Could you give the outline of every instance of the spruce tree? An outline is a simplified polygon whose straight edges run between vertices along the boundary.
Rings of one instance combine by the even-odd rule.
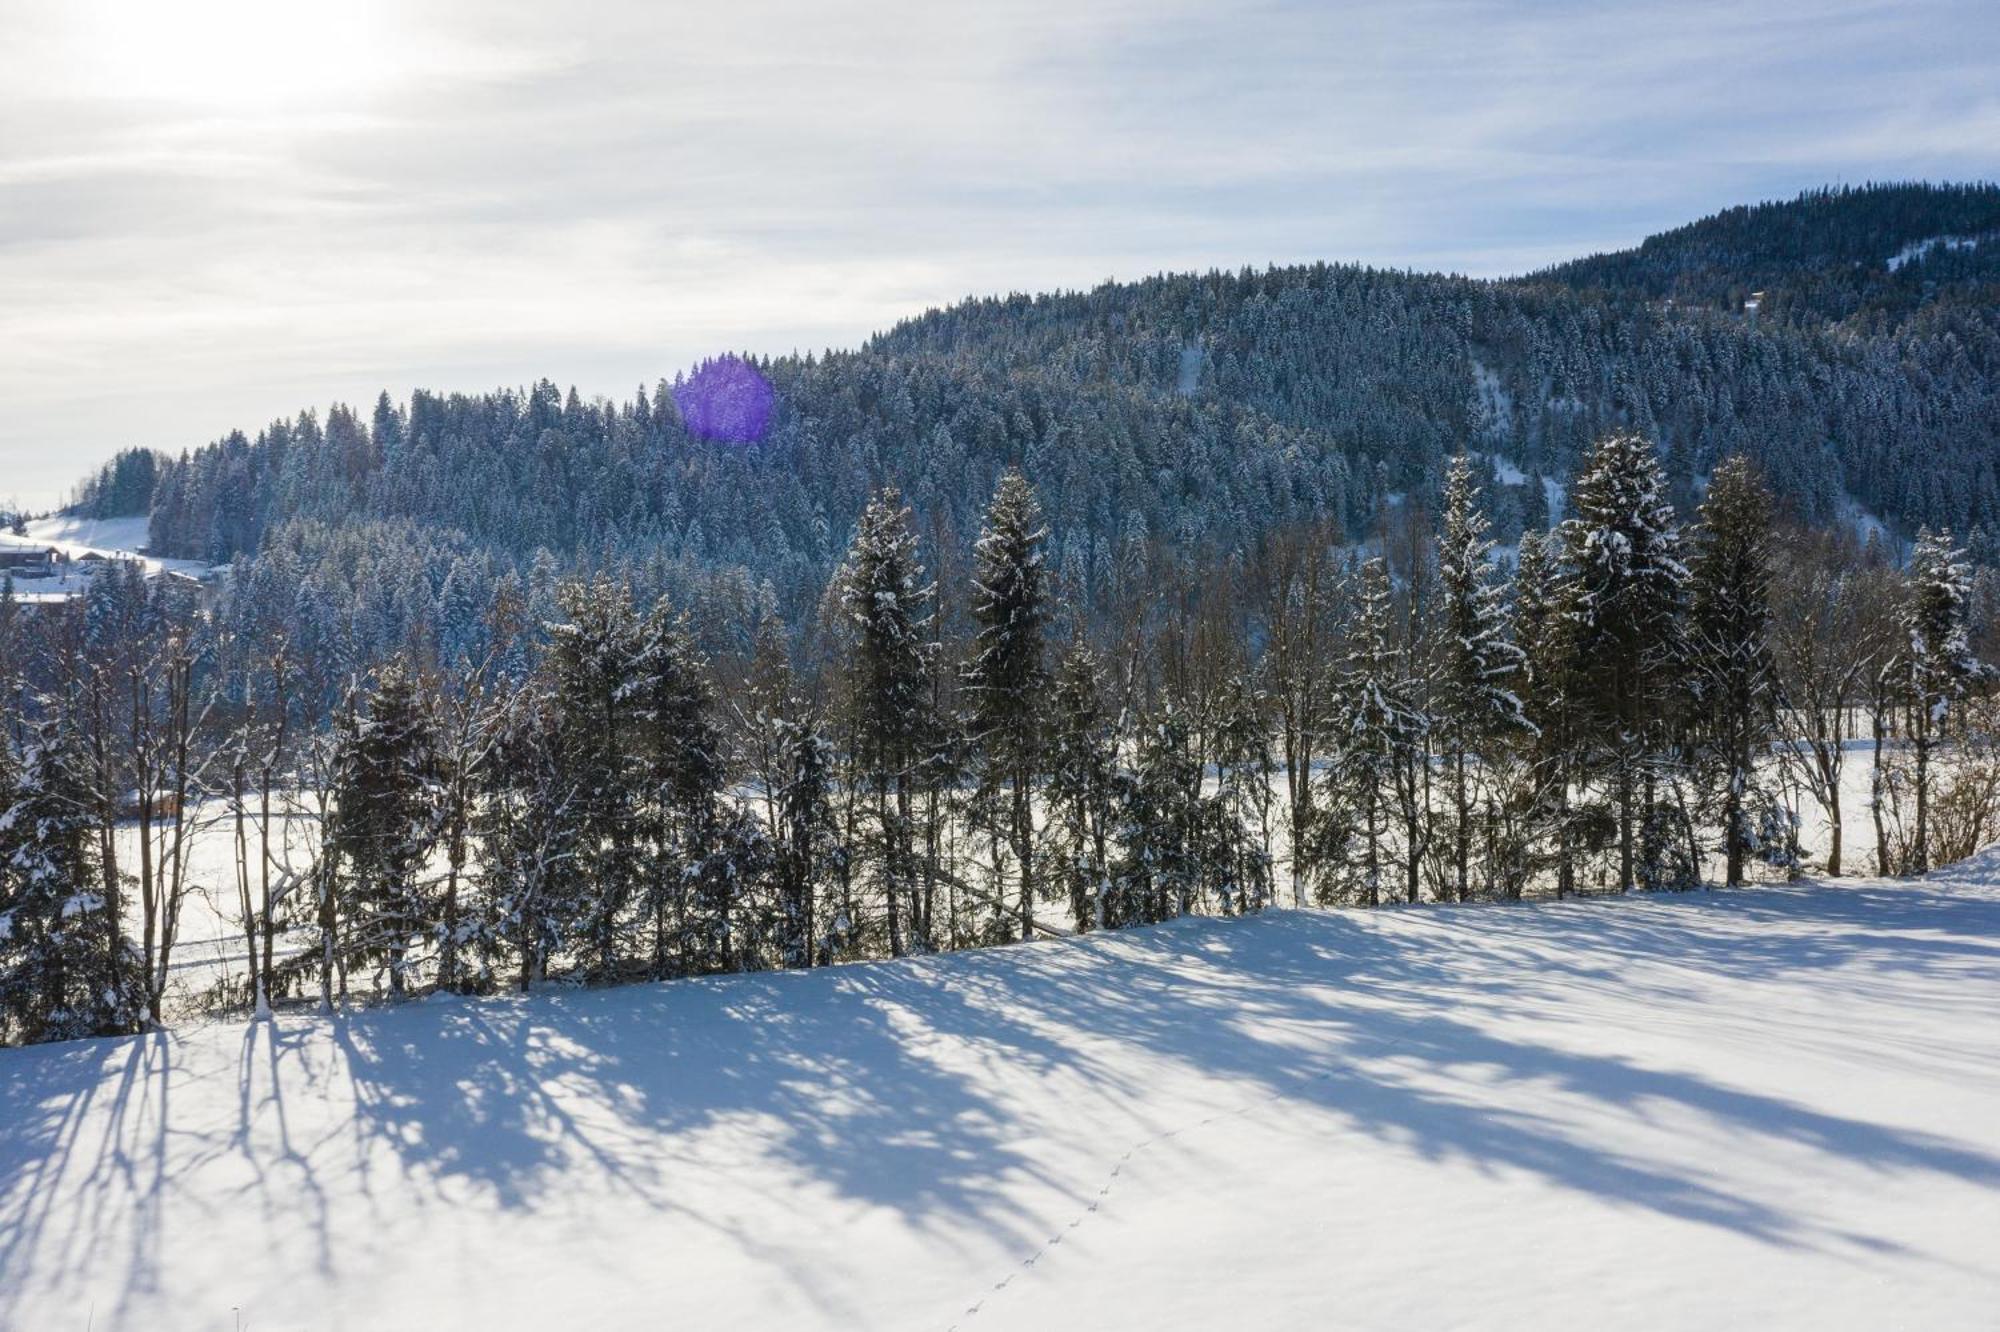
[[[1445,490],[1445,510],[1438,554],[1438,580],[1441,599],[1441,646],[1432,701],[1451,783],[1452,819],[1452,885],[1457,901],[1469,900],[1475,780],[1492,765],[1498,746],[1528,729],[1514,686],[1522,666],[1521,649],[1508,638],[1501,589],[1494,579],[1486,520],[1480,509],[1468,459],[1462,452],[1450,463]]]
[[[1949,716],[1981,669],[1970,648],[1967,621],[1970,576],[1962,551],[1955,546],[1949,532],[1920,531],[1906,576],[1901,620],[1905,647],[1900,661],[1910,709],[1910,742],[1915,760],[1915,834],[1909,872],[1924,873],[1930,869],[1929,814],[1932,760]]]
[[[362,708],[354,702],[342,717],[333,772],[335,817],[331,849],[347,873],[347,887],[341,899],[346,916],[339,946],[348,969],[358,963],[385,966],[392,996],[405,993],[410,948],[436,925],[437,905],[425,872],[436,828],[436,727],[411,676],[393,664],[380,670]]]
[[[789,969],[812,967],[829,952],[821,946],[825,926],[819,911],[821,882],[843,874],[845,855],[835,811],[837,757],[815,706],[800,697],[781,623],[772,615],[758,621],[749,675],[737,706],[738,729],[751,781],[760,794],[769,842],[769,875],[773,895],[771,931],[776,964]]]
[[[1271,852],[1274,762],[1266,699],[1246,672],[1235,672],[1225,687],[1212,743],[1218,775],[1216,791],[1209,799],[1212,858],[1221,880],[1223,914],[1252,914],[1262,911],[1271,900],[1274,857]]]
[[[90,759],[66,713],[40,727],[20,764],[12,760],[9,740],[0,736],[0,1037],[29,1043],[126,1032],[137,1028],[144,1010],[131,985],[144,962],[120,937],[105,893]]]
[[[1334,689],[1335,714],[1327,729],[1334,750],[1327,770],[1325,818],[1342,831],[1337,838],[1322,834],[1326,870],[1362,905],[1380,905],[1385,854],[1389,852],[1388,819],[1400,750],[1411,741],[1414,722],[1401,690],[1397,657],[1390,643],[1391,587],[1386,563],[1376,557],[1363,564],[1357,582],[1354,607],[1346,633],[1347,649]],[[1359,841],[1359,863],[1354,865],[1344,852],[1354,841]]]
[[[1142,721],[1130,742],[1134,764],[1129,780],[1121,785],[1119,842],[1122,850],[1112,900],[1104,913],[1107,928],[1162,921],[1190,912],[1202,888],[1201,765],[1195,753],[1188,716],[1175,699],[1167,697],[1156,715]]]
[[[543,681],[525,684],[506,713],[495,738],[493,760],[484,769],[486,779],[473,822],[480,848],[479,873],[482,909],[475,931],[485,981],[495,978],[502,963],[512,959],[519,989],[527,991],[547,977],[551,961],[571,946],[584,896],[577,886],[585,824],[579,813],[585,802],[576,771],[563,752],[560,719]]]
[[[1552,835],[1558,899],[1569,895],[1575,888],[1575,857],[1572,844],[1572,797],[1580,714],[1580,675],[1576,652],[1580,619],[1569,610],[1575,584],[1559,563],[1560,547],[1554,536],[1527,532],[1520,542],[1512,615],[1514,640],[1523,652],[1523,716],[1534,732],[1523,774],[1523,787],[1508,804],[1523,832],[1515,841],[1516,860],[1503,871],[1504,896],[1519,897],[1534,867],[1530,853],[1534,829]]]
[[[835,587],[848,639],[849,704],[862,769],[872,790],[877,837],[877,870],[884,898],[888,941],[892,957],[905,952],[903,909],[909,895],[913,866],[911,804],[914,765],[932,728],[929,703],[929,665],[932,652],[926,634],[935,589],[925,582],[907,509],[894,487],[879,491],[864,510]]]
[[[1046,796],[1055,857],[1052,876],[1069,897],[1073,926],[1078,932],[1105,927],[1110,894],[1111,844],[1117,812],[1117,775],[1113,728],[1105,714],[1101,668],[1097,656],[1080,640],[1066,652],[1058,665],[1049,702],[1047,778]]]
[[[791,968],[810,967],[829,950],[821,946],[817,902],[820,879],[834,874],[847,851],[841,842],[833,806],[833,752],[816,716],[803,710],[797,717],[777,722],[784,777],[775,797],[777,842],[775,856],[780,964]]]
[[[645,897],[652,928],[653,975],[665,976],[675,956],[683,969],[697,973],[729,969],[731,893],[736,882],[723,854],[725,840],[723,798],[728,771],[724,740],[716,720],[707,664],[700,658],[685,620],[662,597],[645,622],[624,689],[633,706],[633,740],[638,750],[634,778],[642,783],[643,818],[650,842]]]
[[[618,975],[642,874],[640,845],[643,785],[637,761],[641,720],[636,681],[644,628],[625,587],[604,578],[562,584],[556,596],[564,619],[548,626],[550,644],[543,663],[553,715],[553,750],[563,770],[561,816],[571,825],[562,838],[573,846],[573,871],[560,881],[572,899],[562,914],[573,922],[588,973],[600,980]]]
[[[1775,726],[1776,680],[1769,642],[1772,498],[1749,460],[1737,455],[1723,461],[1713,473],[1693,538],[1689,659],[1693,730],[1702,770],[1717,795],[1723,830],[1726,885],[1742,884],[1746,862],[1758,843],[1756,755],[1764,751]]]
[[[1653,798],[1674,718],[1672,705],[1684,657],[1683,644],[1688,572],[1681,559],[1681,538],[1660,464],[1650,443],[1635,433],[1619,431],[1601,438],[1576,484],[1573,505],[1577,517],[1564,524],[1565,558],[1575,580],[1570,613],[1577,617],[1576,653],[1584,715],[1580,751],[1590,774],[1609,784],[1618,820],[1619,885],[1628,892],[1641,878],[1640,837],[1650,835],[1656,808]]]
[[[1041,544],[1046,535],[1035,493],[1019,471],[1008,470],[997,487],[975,552],[972,612],[977,630],[965,681],[972,705],[971,738],[981,760],[980,793],[996,808],[994,821],[1006,828],[1018,874],[1018,928],[1023,941],[1032,938],[1035,891],[1033,792],[1041,755],[1040,724],[1045,679],[1044,634],[1050,611]]]
[[[466,885],[475,851],[474,837],[478,808],[489,765],[496,759],[508,707],[517,696],[514,686],[494,671],[495,652],[479,667],[464,667],[438,702],[436,732],[437,836],[446,861],[445,880],[437,911],[438,986],[447,991],[463,988],[466,978],[463,958],[466,946],[478,934],[477,914],[468,911]],[[265,774],[267,808],[269,770]]]

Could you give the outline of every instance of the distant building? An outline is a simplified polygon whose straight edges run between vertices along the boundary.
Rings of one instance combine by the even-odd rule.
[[[63,560],[61,552],[54,547],[0,546],[0,572],[12,573],[16,578],[39,578],[53,576]]]

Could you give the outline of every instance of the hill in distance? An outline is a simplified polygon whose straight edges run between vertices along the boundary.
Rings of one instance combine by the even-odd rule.
[[[1252,558],[1272,534],[1314,525],[1353,540],[1375,530],[1387,506],[1430,503],[1453,452],[1478,453],[1498,538],[1546,525],[1582,450],[1607,428],[1632,426],[1658,441],[1684,512],[1717,459],[1740,451],[1757,459],[1795,517],[1822,526],[1864,515],[1906,538],[1921,526],[1950,526],[1982,561],[2000,553],[2000,186],[1903,184],[1817,191],[1792,201],[1731,210],[1615,253],[1500,282],[1325,265],[1164,276],[1082,292],[972,300],[911,319],[854,350],[756,362],[776,393],[755,443],[720,442],[689,433],[668,381],[621,401],[584,401],[549,382],[482,395],[416,393],[408,402],[311,412],[171,457],[129,453],[83,489],[87,510],[147,513],[153,554],[216,563],[242,558],[237,613],[365,659],[432,632],[451,653],[506,579],[539,596],[563,569],[599,568],[676,597],[740,638],[760,615],[807,622],[870,491],[895,483],[914,507],[937,566],[961,560],[1000,470],[1018,464],[1038,487],[1050,525],[1049,555],[1074,604],[1093,617],[1172,568],[1195,574]]]

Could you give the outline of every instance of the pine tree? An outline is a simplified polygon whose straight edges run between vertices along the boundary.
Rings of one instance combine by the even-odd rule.
[[[1520,790],[1509,800],[1510,821],[1518,830],[1512,839],[1515,857],[1503,871],[1504,896],[1519,898],[1533,869],[1531,846],[1536,828],[1553,832],[1558,899],[1574,891],[1575,859],[1572,848],[1572,790],[1580,715],[1579,670],[1576,648],[1579,619],[1569,608],[1576,584],[1559,564],[1555,538],[1527,532],[1520,543],[1512,615],[1514,640],[1523,652],[1523,717],[1534,732]]]
[[[812,967],[821,958],[820,878],[837,876],[843,855],[834,807],[836,757],[815,708],[799,697],[781,622],[767,615],[757,623],[748,678],[736,707],[737,727],[751,783],[759,791],[769,843],[769,875],[773,891],[771,932],[776,964],[789,969]]]
[[[555,755],[563,770],[561,814],[572,826],[560,839],[573,845],[574,868],[561,882],[573,900],[562,914],[573,922],[588,973],[600,980],[617,976],[642,875],[640,848],[642,782],[635,762],[641,724],[634,682],[643,645],[643,627],[625,587],[600,578],[563,584],[556,595],[565,619],[548,627],[550,643],[543,665],[553,711]]]
[[[778,748],[782,756],[783,780],[775,794],[777,843],[775,850],[780,965],[792,968],[810,967],[830,950],[821,944],[817,902],[820,878],[831,875],[846,854],[833,808],[833,749],[814,714],[802,710],[797,717],[777,720]]]
[[[354,702],[342,717],[333,772],[335,818],[331,849],[347,872],[347,887],[341,898],[346,917],[339,944],[345,967],[368,963],[386,967],[391,995],[404,994],[411,944],[433,931],[438,911],[424,870],[435,836],[436,788],[436,727],[409,674],[393,665],[382,668],[367,696],[365,712]]]
[[[1273,861],[1271,850],[1274,761],[1265,698],[1252,679],[1239,670],[1226,685],[1213,741],[1218,777],[1216,792],[1210,797],[1212,854],[1222,879],[1222,907],[1224,914],[1252,914],[1262,911],[1271,900]]]
[[[437,835],[446,859],[445,885],[437,908],[438,986],[447,991],[459,989],[466,983],[463,956],[467,945],[478,934],[477,913],[468,912],[465,892],[482,787],[497,756],[510,707],[518,701],[518,688],[494,670],[499,651],[491,649],[481,666],[464,668],[439,702],[436,732]]]
[[[1075,930],[1105,928],[1112,860],[1111,845],[1118,799],[1113,728],[1104,712],[1102,673],[1097,656],[1080,640],[1063,657],[1056,672],[1049,709],[1046,797],[1055,856],[1052,877],[1067,891]]]
[[[491,978],[504,958],[513,958],[519,989],[526,991],[546,978],[550,962],[571,944],[583,895],[577,887],[585,823],[580,816],[585,794],[561,747],[561,721],[543,683],[531,682],[516,696],[495,736],[493,761],[485,767],[486,783],[473,821],[481,851],[479,870],[482,908],[475,934],[486,978]]]
[[[1511,688],[1524,662],[1520,648],[1509,639],[1499,585],[1494,581],[1486,519],[1479,510],[1469,460],[1461,453],[1453,459],[1446,478],[1444,519],[1438,554],[1438,579],[1441,598],[1441,648],[1432,703],[1452,784],[1453,887],[1457,901],[1468,901],[1473,824],[1472,764],[1489,769],[1500,744],[1528,730],[1519,699]]]
[[[1193,746],[1189,718],[1174,698],[1167,697],[1157,715],[1141,722],[1132,740],[1133,770],[1121,787],[1119,842],[1122,854],[1114,876],[1114,889],[1104,914],[1107,928],[1163,921],[1189,912],[1200,895],[1203,865],[1200,787],[1202,770]]]
[[[1609,780],[1618,821],[1619,883],[1627,892],[1641,880],[1641,835],[1653,846],[1654,790],[1671,728],[1677,674],[1684,662],[1683,621],[1689,574],[1681,559],[1680,531],[1666,493],[1666,480],[1651,445],[1637,434],[1616,431],[1600,440],[1574,489],[1575,518],[1564,525],[1565,559],[1576,579],[1570,613],[1577,617],[1577,655],[1584,713],[1580,752],[1590,774]]]
[[[1714,470],[1693,541],[1689,659],[1693,728],[1702,769],[1719,793],[1726,866],[1725,881],[1730,887],[1742,884],[1746,862],[1757,843],[1756,755],[1764,750],[1775,726],[1776,682],[1769,641],[1771,574],[1771,496],[1749,461],[1739,455],[1725,460]]]
[[[973,617],[978,629],[965,679],[972,703],[971,738],[981,759],[981,793],[1001,810],[996,821],[1006,828],[1018,874],[1018,926],[1022,940],[1032,939],[1035,890],[1033,792],[1040,756],[1040,722],[1044,676],[1044,633],[1050,610],[1041,544],[1046,535],[1035,494],[1021,473],[1010,469],[1000,480],[975,550]]]
[[[1910,710],[1910,733],[1915,762],[1916,829],[1909,872],[1924,873],[1930,869],[1929,816],[1932,759],[1950,713],[1981,670],[1971,650],[1966,626],[1970,579],[1963,552],[1956,548],[1948,531],[1934,532],[1920,531],[1906,576],[1902,621],[1904,648],[1901,662]]]
[[[894,487],[874,496],[862,515],[835,588],[848,636],[849,702],[861,764],[873,791],[878,838],[877,867],[885,902],[889,948],[893,957],[904,954],[903,905],[908,898],[913,866],[911,804],[913,768],[932,725],[928,700],[930,647],[925,635],[934,588],[924,583],[908,512]]]
[[[143,959],[122,942],[109,908],[97,839],[96,803],[89,759],[65,713],[42,725],[20,764],[13,761],[10,741],[0,736],[0,1037],[33,1043],[136,1030],[144,1010],[130,983],[143,967]]]
[[[633,707],[633,740],[640,752],[634,778],[643,783],[644,819],[651,843],[645,897],[653,935],[653,974],[667,975],[671,957],[678,956],[684,969],[698,973],[729,969],[732,868],[715,858],[723,852],[725,813],[722,808],[727,769],[724,739],[714,716],[713,691],[686,622],[663,597],[646,620],[624,690]]]
[[[1351,620],[1347,629],[1347,651],[1334,688],[1335,714],[1327,728],[1334,750],[1328,770],[1322,844],[1323,870],[1363,905],[1380,905],[1389,816],[1400,750],[1411,742],[1415,722],[1402,696],[1396,657],[1390,642],[1391,588],[1386,564],[1377,558],[1368,560],[1360,570]],[[1353,864],[1346,852],[1358,839],[1360,864]]]

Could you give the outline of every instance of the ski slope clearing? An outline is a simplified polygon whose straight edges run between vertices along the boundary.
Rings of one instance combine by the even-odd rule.
[[[1283,913],[891,964],[386,1010],[0,1052],[0,1327],[37,1328],[281,1328],[945,1328],[1992,1327],[2000,1286],[2000,854],[1927,879],[1529,905]]]
[[[59,514],[27,522],[24,536],[0,531],[0,548],[61,551],[71,562],[57,578],[24,580],[16,587],[16,597],[23,602],[61,601],[84,595],[101,566],[93,561],[129,561],[138,565],[147,578],[171,572],[197,578],[211,574],[213,567],[201,561],[157,558],[141,554],[148,539],[148,519],[144,516],[99,519],[75,514]]]
[[[100,519],[70,514],[60,514],[27,523],[25,537],[13,540],[35,546],[53,546],[76,560],[94,554],[110,559],[137,560],[148,574],[170,571],[196,575],[207,572],[211,566],[201,561],[155,558],[141,554],[148,540],[148,520],[143,516]]]

